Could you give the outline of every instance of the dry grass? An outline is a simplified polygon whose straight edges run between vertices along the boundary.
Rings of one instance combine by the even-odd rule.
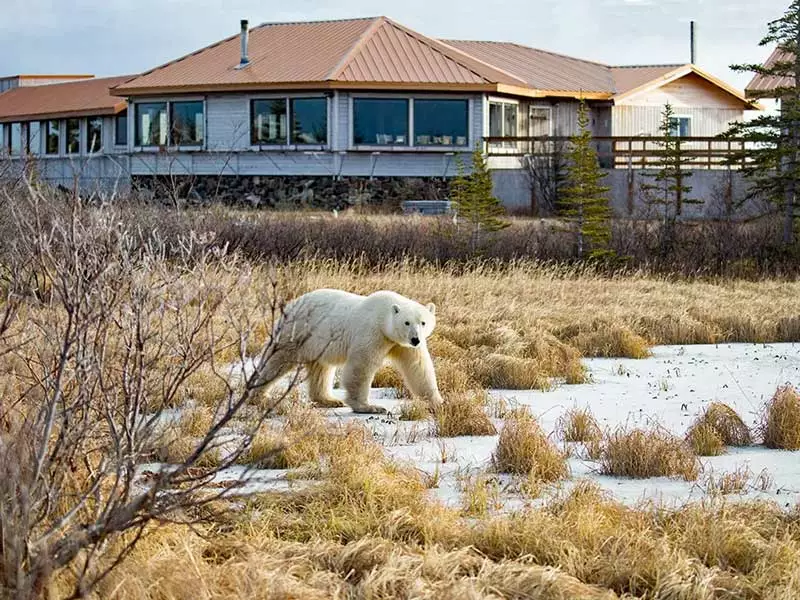
[[[488,396],[485,392],[477,391],[472,391],[466,393],[451,395],[446,398],[436,414],[436,434],[441,437],[478,436],[494,435],[498,432],[486,413]]]
[[[399,418],[403,421],[421,421],[430,417],[430,411],[424,402],[416,400],[401,403]]]
[[[587,443],[596,442],[602,439],[602,431],[591,411],[587,408],[578,409],[578,407],[567,411],[559,420],[557,424],[557,429],[562,437],[567,442],[578,442]]]
[[[764,443],[769,448],[788,450],[800,450],[800,396],[795,388],[791,386],[783,386],[778,388],[775,394],[766,404],[763,411],[760,428]]]
[[[710,473],[704,477],[703,484],[705,492],[710,496],[723,495],[740,494],[746,491],[747,487],[751,484],[752,474],[750,470],[747,466],[740,466],[730,472],[723,472],[719,474]]]
[[[747,446],[752,444],[752,436],[749,428],[735,411],[729,406],[720,402],[713,402],[706,408],[701,416],[697,420],[696,424],[705,423],[711,426],[718,434],[726,446]]]
[[[725,453],[725,444],[720,434],[714,426],[710,423],[701,421],[693,424],[687,432],[686,439],[691,446],[695,454],[699,456],[717,456]]]
[[[638,429],[628,430],[621,428],[608,436],[605,441],[600,460],[602,474],[634,478],[665,477],[680,477],[688,481],[697,479],[699,472],[698,462],[690,446],[683,440],[659,428],[647,430]]]
[[[496,449],[492,457],[493,468],[498,472],[522,475],[526,475],[534,481],[549,482],[560,480],[570,476],[565,454],[550,441],[533,416],[525,409],[517,409],[508,415],[501,431]]]
[[[496,479],[490,476],[483,474],[465,476],[460,482],[460,486],[462,494],[462,511],[464,515],[474,517],[487,515],[490,510],[501,508],[499,485]]]
[[[552,385],[550,379],[540,368],[536,360],[527,358],[521,358],[499,354],[489,354],[488,356],[475,360],[472,366],[472,374],[481,387],[496,389],[522,390],[531,389],[550,389]]]

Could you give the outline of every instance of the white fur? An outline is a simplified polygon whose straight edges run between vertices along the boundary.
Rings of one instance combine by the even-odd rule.
[[[375,374],[387,358],[400,371],[409,390],[435,408],[441,401],[433,365],[425,342],[435,327],[435,304],[425,306],[394,292],[381,290],[366,297],[334,289],[319,289],[299,297],[287,305],[284,316],[276,329],[276,342],[274,350],[259,371],[258,385],[273,381],[298,365],[307,366],[310,400],[320,406],[342,406],[330,393],[335,369],[343,366],[342,385],[346,392],[346,403],[356,412],[385,412],[381,408],[368,404],[369,389]]]

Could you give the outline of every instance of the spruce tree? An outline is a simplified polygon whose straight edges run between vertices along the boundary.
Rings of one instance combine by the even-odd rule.
[[[581,99],[578,114],[579,132],[572,137],[567,170],[567,185],[563,188],[562,203],[566,206],[565,215],[570,222],[574,223],[577,236],[578,257],[583,258],[588,248],[591,257],[597,257],[614,253],[610,250],[611,232],[610,224],[611,210],[607,194],[610,188],[601,185],[601,181],[607,175],[600,170],[596,152],[592,146],[592,138],[589,126],[589,116],[585,101]]]
[[[451,186],[451,199],[456,205],[459,219],[463,219],[468,223],[470,231],[470,247],[473,252],[477,249],[485,234],[495,232],[508,227],[510,223],[500,218],[506,213],[499,199],[493,196],[491,173],[488,168],[486,160],[480,146],[476,146],[472,154],[472,169],[470,174],[466,174],[465,168],[462,160],[458,156],[457,161],[458,174]]]
[[[750,196],[759,195],[766,197],[782,209],[784,216],[782,237],[785,245],[792,245],[797,239],[800,227],[800,203],[797,198],[800,169],[800,0],[793,0],[782,17],[767,24],[768,34],[760,41],[760,46],[774,45],[782,52],[770,66],[754,64],[732,65],[730,69],[740,72],[750,72],[772,78],[778,85],[772,89],[752,92],[754,98],[772,98],[780,100],[779,114],[765,114],[746,122],[734,123],[724,135],[743,139],[746,143],[740,152],[733,154],[730,162],[743,165],[741,171],[753,184]]]
[[[662,226],[660,232],[660,248],[663,256],[673,248],[676,218],[681,215],[685,204],[699,204],[703,201],[689,197],[692,188],[686,183],[693,173],[685,167],[692,157],[685,152],[680,135],[674,132],[679,123],[670,104],[666,104],[663,111],[659,128],[661,139],[656,142],[660,148],[656,153],[658,160],[653,166],[657,170],[653,173],[643,173],[643,177],[653,179],[653,183],[642,183],[640,189],[645,203],[658,208],[661,212]]]

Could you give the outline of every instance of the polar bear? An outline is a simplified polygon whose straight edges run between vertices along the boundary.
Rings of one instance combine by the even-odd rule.
[[[434,367],[425,342],[435,327],[435,304],[425,306],[392,291],[380,291],[364,296],[334,289],[319,289],[303,295],[289,303],[275,329],[273,344],[258,371],[255,386],[269,384],[301,364],[307,368],[310,400],[317,406],[329,408],[344,405],[331,394],[336,367],[343,366],[341,383],[346,392],[346,403],[357,413],[386,413],[385,409],[368,403],[369,389],[375,374],[387,359],[398,369],[411,393],[424,400],[435,410],[441,403]]]

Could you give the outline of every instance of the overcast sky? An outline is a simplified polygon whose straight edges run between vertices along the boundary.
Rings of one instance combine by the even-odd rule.
[[[611,64],[681,63],[689,61],[689,20],[697,21],[698,65],[742,89],[751,76],[734,73],[727,68],[732,63],[763,61],[770,51],[758,45],[768,21],[781,16],[790,0],[763,0],[759,2],[732,0],[493,0],[461,0],[446,3],[429,0],[339,0],[335,3],[316,0],[105,0],[0,0],[0,75],[22,73],[91,73],[101,76],[141,72],[238,32],[241,17],[253,23],[372,16],[382,14],[431,37],[510,41]]]

